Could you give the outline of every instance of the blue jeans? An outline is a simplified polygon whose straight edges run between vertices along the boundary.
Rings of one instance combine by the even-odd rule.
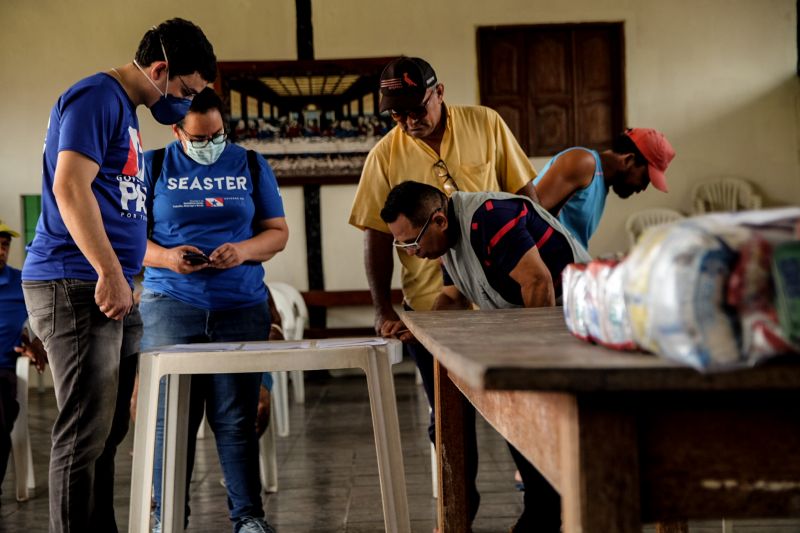
[[[31,329],[42,341],[47,352],[53,376],[58,412],[52,431],[52,445],[49,475],[50,532],[117,531],[113,510],[114,460],[117,447],[128,431],[129,409],[142,326],[137,308],[132,309],[124,321],[111,320],[100,311],[94,300],[96,282],[70,279],[48,281],[27,281],[22,283]]]
[[[235,374],[194,375],[191,383],[187,450],[186,513],[187,519],[190,513],[188,492],[196,449],[196,434],[205,411],[210,426],[215,436],[218,455],[226,483],[230,519],[235,522],[244,516],[263,517],[257,437],[255,430],[255,423],[261,378],[261,373],[239,373]],[[163,294],[146,289],[142,294],[140,307],[144,325],[143,350],[162,345],[204,342],[226,342],[267,340],[270,324],[270,316],[267,302],[244,308],[220,311],[210,311],[188,305]],[[155,514],[160,517],[163,473],[163,429],[166,386],[161,382],[157,425],[154,476]]]

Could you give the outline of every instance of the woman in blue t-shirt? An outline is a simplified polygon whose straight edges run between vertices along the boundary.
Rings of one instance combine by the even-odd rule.
[[[264,159],[226,141],[220,98],[209,87],[196,96],[185,119],[172,127],[177,140],[161,151],[147,152],[144,157],[151,230],[144,261],[146,271],[140,307],[145,329],[141,348],[146,349],[161,345],[203,342],[230,342],[266,340],[271,324],[262,264],[284,248],[288,239],[288,229],[274,173]],[[204,412],[214,433],[227,490],[230,515],[236,533],[273,532],[265,520],[260,491],[258,448],[255,426],[261,374],[238,374],[194,375],[190,395],[187,489],[193,466],[196,434]],[[154,480],[162,479],[163,410],[159,412]],[[160,533],[161,487],[158,481],[154,490],[156,531]]]

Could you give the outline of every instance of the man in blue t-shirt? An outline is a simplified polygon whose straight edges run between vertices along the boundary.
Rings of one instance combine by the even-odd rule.
[[[435,187],[422,183],[407,181],[391,189],[380,215],[392,233],[395,247],[411,255],[430,260],[443,259],[444,285],[432,309],[467,309],[473,303],[484,309],[553,306],[561,292],[560,273],[569,263],[589,261],[588,253],[555,217],[526,197],[504,193],[480,192],[455,192],[449,199]],[[516,532],[531,531],[560,532],[560,502],[558,494],[541,475],[510,443],[509,447],[525,486],[525,505],[523,513],[512,530]],[[403,338],[402,325],[388,334]]]
[[[570,148],[559,153],[546,164],[534,181],[541,205],[558,217],[562,224],[586,247],[600,222],[605,206],[606,197],[610,189],[623,199],[646,189],[650,183],[660,191],[667,192],[665,172],[675,155],[673,148],[663,134],[653,129],[633,128],[625,131],[614,140],[612,149],[601,152],[579,147]]]
[[[216,61],[212,47],[199,27],[184,19],[171,19],[145,32],[132,63],[89,76],[63,92],[52,109],[45,139],[42,179],[42,212],[22,271],[23,289],[33,331],[42,339],[50,356],[59,413],[54,424],[49,474],[50,531],[117,531],[110,500],[102,499],[114,489],[98,485],[109,480],[95,473],[113,471],[113,462],[105,464],[109,454],[103,455],[113,422],[119,392],[129,388],[119,375],[123,336],[129,328],[140,327],[132,296],[133,276],[140,272],[146,244],[146,189],[142,172],[142,149],[136,107],[146,105],[159,123],[174,124],[184,117],[194,96],[216,77]]]
[[[21,354],[30,358],[41,373],[47,360],[41,341],[32,338],[24,330],[24,324],[27,318],[21,283],[21,271],[7,265],[8,257],[12,238],[20,236],[0,219],[0,488],[5,474],[11,449],[10,435],[19,409],[16,399],[17,393],[16,363],[17,357]]]

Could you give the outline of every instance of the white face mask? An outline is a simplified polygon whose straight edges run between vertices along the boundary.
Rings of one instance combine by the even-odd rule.
[[[212,165],[217,161],[223,152],[226,146],[225,142],[218,144],[210,142],[205,146],[201,148],[194,147],[191,142],[183,140],[183,144],[186,155],[196,162],[203,165]]]

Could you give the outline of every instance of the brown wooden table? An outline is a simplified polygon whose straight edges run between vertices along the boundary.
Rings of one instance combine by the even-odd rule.
[[[468,531],[463,461],[463,398],[468,399],[494,428],[522,452],[562,495],[564,532],[641,533],[642,523],[660,523],[659,531],[683,530],[686,519],[800,516],[800,365],[789,359],[745,371],[706,375],[647,354],[616,352],[579,341],[566,331],[561,308],[482,311],[412,312],[402,315],[406,324],[437,360],[437,448],[439,456],[439,525],[442,533]]]

